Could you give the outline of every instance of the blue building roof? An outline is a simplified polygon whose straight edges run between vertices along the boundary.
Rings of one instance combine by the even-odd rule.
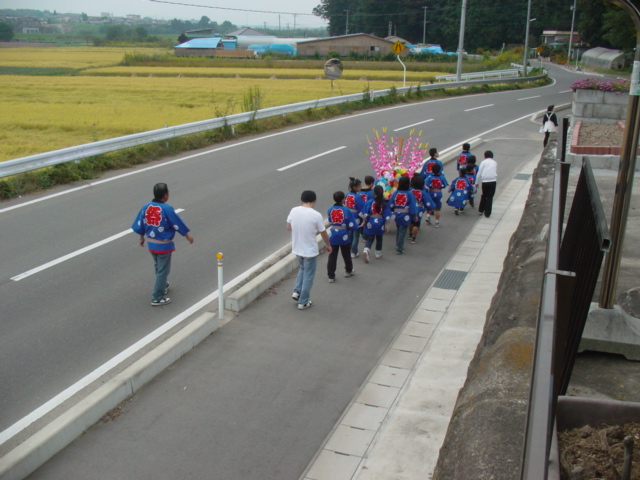
[[[200,38],[192,39],[186,42],[176,46],[175,48],[182,48],[205,49],[213,49],[222,47],[221,43],[222,37],[213,37],[211,38]]]

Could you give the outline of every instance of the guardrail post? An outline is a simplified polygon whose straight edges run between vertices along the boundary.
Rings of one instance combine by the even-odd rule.
[[[223,279],[223,254],[219,251],[216,256],[218,260],[217,264],[218,268],[218,310],[219,308],[218,317],[220,321],[224,315],[224,301],[223,288],[224,284]]]

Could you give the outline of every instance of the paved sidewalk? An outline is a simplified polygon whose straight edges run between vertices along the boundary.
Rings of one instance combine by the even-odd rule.
[[[519,223],[528,194],[531,175],[540,160],[538,153],[511,181],[495,202],[491,219],[482,217],[425,295],[405,326],[335,428],[303,478],[311,480],[374,479],[393,480],[427,478],[433,473],[459,391],[467,378],[467,370],[483,331],[487,310],[496,291],[511,237]]]

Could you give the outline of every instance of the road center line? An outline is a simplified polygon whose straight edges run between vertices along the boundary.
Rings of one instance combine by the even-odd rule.
[[[526,100],[530,99],[539,98],[541,97],[541,95],[537,95],[535,96],[527,97],[518,99],[518,101]]]
[[[346,146],[342,146],[326,152],[324,152],[319,154],[300,161],[294,163],[280,168],[276,170],[279,172],[281,172],[307,162],[315,159],[335,152],[346,148]]]
[[[435,119],[430,119],[410,125],[398,128],[392,131],[397,132],[406,129],[423,124],[433,121]]]
[[[488,104],[490,105],[479,106],[481,107],[476,107],[464,110],[466,112],[467,112],[471,111],[485,108],[494,106],[494,104]]]
[[[10,279],[17,282],[35,274],[45,270],[87,252],[109,243],[127,235],[127,234],[134,233],[130,228],[124,231],[85,247],[58,258],[21,274],[15,276]],[[176,214],[185,210],[183,209],[176,209]]]

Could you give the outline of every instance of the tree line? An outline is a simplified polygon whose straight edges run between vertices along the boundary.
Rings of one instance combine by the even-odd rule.
[[[457,51],[463,0],[322,0],[313,13],[329,21],[329,35],[343,35],[347,33],[367,33],[382,37],[396,35],[414,43],[421,43],[424,39],[426,43],[439,44],[447,51]],[[524,0],[500,0],[493,2],[482,0],[467,0],[464,44],[467,51],[500,49],[506,46],[524,44],[528,2]],[[635,26],[625,11],[605,0],[577,0],[574,28],[589,45],[632,50],[636,45]],[[540,44],[543,30],[571,31],[574,0],[532,0],[529,44],[534,47]]]

